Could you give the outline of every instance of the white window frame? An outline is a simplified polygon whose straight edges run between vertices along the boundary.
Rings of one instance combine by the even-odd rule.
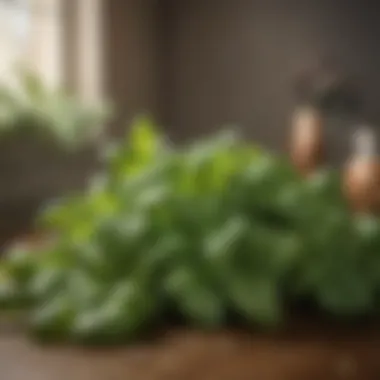
[[[41,76],[47,85],[54,87],[62,86],[63,80],[63,75],[64,71],[63,62],[63,43],[62,0],[29,0],[30,6],[31,17],[29,33],[28,50],[26,58],[26,63],[34,71]]]
[[[104,31],[104,25],[103,21],[104,15],[104,0],[76,0],[77,23],[76,44],[76,49],[74,55],[76,58],[76,76],[77,90],[82,99],[92,102],[97,102],[102,99],[104,92],[104,58],[103,54],[104,46],[104,41],[103,37]]]
[[[42,77],[47,85],[54,87],[66,86],[68,81],[73,80],[72,86],[75,92],[84,100],[92,102],[101,100],[104,92],[103,53],[103,20],[104,16],[103,9],[104,0],[0,0],[0,11],[2,1],[13,1],[13,5],[8,4],[7,8],[19,9],[23,6],[24,12],[28,12],[28,29],[24,41],[25,45],[18,49],[20,43],[14,35],[7,38],[10,54],[4,51],[4,55],[8,58],[2,65],[7,68],[8,63],[20,63],[30,68]],[[68,61],[72,62],[69,68],[71,71],[68,79]],[[64,28],[72,28],[74,33],[68,31]],[[9,77],[7,75],[0,72],[1,77]],[[1,39],[0,37],[0,60],[1,62]],[[69,60],[64,54],[70,54]],[[64,45],[69,43],[69,47]],[[0,62],[0,71],[2,67]],[[9,71],[13,68],[9,67]]]

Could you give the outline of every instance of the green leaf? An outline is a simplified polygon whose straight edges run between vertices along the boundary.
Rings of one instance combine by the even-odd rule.
[[[178,268],[170,273],[165,283],[165,288],[168,293],[176,302],[180,310],[184,316],[189,322],[205,327],[219,327],[224,320],[225,316],[225,310],[222,298],[217,293],[207,281],[195,275],[185,268]]]
[[[226,266],[230,265],[237,251],[241,246],[243,239],[246,238],[250,231],[250,227],[246,219],[238,215],[236,216],[231,216],[226,223],[220,226],[219,228],[210,230],[206,237],[204,244],[205,256],[206,259],[214,263],[220,263]]]
[[[250,322],[257,323],[264,326],[269,326],[278,324],[282,316],[282,307],[276,281],[270,278],[261,276],[254,272],[249,276],[245,276],[240,273],[235,273],[231,272],[225,280],[226,284],[226,291],[229,296],[231,303],[236,309],[240,313]]]
[[[26,243],[16,243],[9,247],[6,253],[5,261],[7,270],[12,279],[19,284],[26,284],[31,278],[35,272],[36,268],[36,260],[33,256],[35,253],[31,250]]]
[[[149,322],[156,311],[156,306],[152,298],[141,285],[133,281],[124,281],[111,289],[106,299],[96,306],[85,309],[78,314],[75,319],[72,328],[72,332],[74,339],[85,342],[107,343],[111,342],[123,342],[134,337]]]
[[[46,267],[37,272],[36,275],[32,278],[28,287],[28,292],[34,300],[38,300],[42,302],[47,298],[49,298],[53,295],[60,291],[62,287],[65,283],[65,273],[62,269],[54,267]]]
[[[161,138],[156,131],[152,121],[147,116],[142,116],[137,118],[136,118],[132,125],[132,128],[129,136],[131,149],[131,160],[129,163],[128,173],[133,174],[138,173],[143,168],[154,160],[162,146],[162,142]]]
[[[331,313],[343,316],[348,315],[365,315],[373,308],[375,300],[375,296],[373,284],[368,279],[366,273],[361,273],[353,268],[350,271],[346,269],[336,272],[329,278],[325,278],[325,280],[319,284],[318,293],[318,299],[322,307],[329,311]]]
[[[27,310],[30,306],[30,298],[28,293],[24,286],[20,284],[15,282],[8,272],[4,269],[0,272],[0,309],[4,310],[25,309]]]
[[[72,301],[70,298],[68,293],[59,293],[50,299],[40,304],[33,312],[31,318],[32,331],[40,340],[59,340],[68,338],[70,328],[74,315],[74,306]]]

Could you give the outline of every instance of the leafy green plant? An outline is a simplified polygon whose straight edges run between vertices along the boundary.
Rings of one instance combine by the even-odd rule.
[[[246,326],[275,326],[284,321],[288,306],[306,298],[313,301],[317,309],[342,318],[376,314],[379,306],[380,275],[380,222],[375,216],[350,216],[340,190],[340,178],[335,172],[323,171],[308,180],[301,179],[287,161],[239,138],[236,134],[227,131],[182,148],[169,146],[147,117],[137,119],[130,132],[119,145],[107,150],[105,171],[95,178],[85,193],[66,198],[46,209],[40,219],[41,225],[56,238],[42,249],[31,249],[15,256],[11,251],[1,264],[3,290],[0,294],[1,305],[19,305],[29,315],[32,329],[40,338],[72,340],[76,342],[118,343],[135,338],[167,315],[168,310],[175,310],[186,323],[207,328],[216,328],[228,322],[229,314],[238,314]]]
[[[68,147],[76,147],[96,137],[99,133],[103,124],[110,113],[109,107],[104,105],[89,106],[81,103],[76,97],[70,96],[61,90],[53,90],[46,86],[38,76],[28,70],[18,70],[17,82],[11,86],[3,84],[0,88],[0,134],[4,136],[20,133],[28,133],[45,137],[50,136]]]

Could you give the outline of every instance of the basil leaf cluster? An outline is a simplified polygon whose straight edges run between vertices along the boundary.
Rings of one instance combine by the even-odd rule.
[[[341,194],[339,173],[325,170],[306,180],[298,176],[286,158],[271,153],[227,130],[183,147],[170,146],[164,136],[160,135],[147,117],[137,119],[125,139],[103,152],[106,169],[93,179],[86,192],[68,197],[48,206],[38,221],[53,239],[39,247],[12,246],[0,265],[0,304],[3,309],[22,309],[29,317],[31,331],[40,338],[80,342],[116,344],[138,338],[174,315],[186,323],[204,328],[217,328],[229,323],[234,318],[246,326],[276,327],[285,320],[290,308],[308,299],[316,310],[343,318],[376,314],[379,306],[380,274],[380,222],[374,215],[351,215]]]

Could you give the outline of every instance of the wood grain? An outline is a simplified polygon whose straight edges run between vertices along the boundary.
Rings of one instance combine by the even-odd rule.
[[[380,330],[371,328],[353,329],[317,327],[296,328],[281,334],[251,334],[229,331],[214,333],[203,333],[185,330],[175,330],[164,334],[154,342],[115,349],[92,349],[61,347],[40,347],[20,335],[9,334],[0,337],[0,379],[9,380],[27,379],[32,380],[122,380],[128,379],[139,380],[185,380],[189,379],[210,380],[336,380],[344,379],[355,380],[380,380]]]

